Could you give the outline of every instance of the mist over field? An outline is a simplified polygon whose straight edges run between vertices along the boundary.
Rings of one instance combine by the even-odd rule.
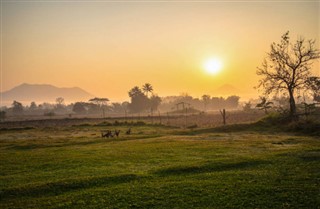
[[[25,1],[0,0],[0,160],[0,208],[208,208],[320,208],[320,31],[319,27],[320,7],[319,1],[141,1],[69,1],[65,0]]]

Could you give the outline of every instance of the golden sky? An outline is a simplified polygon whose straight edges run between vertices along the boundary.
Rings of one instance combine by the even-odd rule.
[[[271,43],[280,41],[281,35],[289,30],[293,40],[300,35],[317,40],[318,49],[320,40],[320,1],[161,1],[21,1],[10,1],[2,0],[1,4],[2,44],[2,65],[1,91],[6,91],[22,83],[41,84],[50,84],[60,87],[80,87],[97,96],[107,97],[112,101],[128,100],[128,91],[134,86],[140,86],[147,82],[152,84],[159,96],[174,95],[186,93],[199,98],[202,94],[219,95],[216,89],[225,84],[230,84],[239,89],[239,94],[244,97],[258,92],[252,88],[257,84],[256,67],[259,66],[269,49]],[[213,75],[208,74],[203,67],[205,61],[213,57],[222,61],[223,67],[220,73]],[[319,62],[314,65],[313,73],[320,76]]]

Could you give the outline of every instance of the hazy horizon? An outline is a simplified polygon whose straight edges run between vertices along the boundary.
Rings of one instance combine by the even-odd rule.
[[[64,97],[63,95],[58,94],[54,97],[49,95],[42,95],[47,98],[49,97],[52,99],[40,99],[38,98],[42,96],[36,95],[37,99],[29,97],[28,99],[21,99],[17,98],[22,96],[20,95],[15,99],[7,100],[3,99],[0,106],[11,106],[13,101],[14,100],[21,102],[24,105],[30,105],[31,102],[36,102],[37,104],[48,103],[52,103],[52,104],[56,103],[56,98],[60,97],[64,98],[65,104],[69,104],[77,102],[88,102],[89,97],[86,99],[69,99]],[[209,95],[212,97],[221,97],[226,98],[230,96],[240,96],[240,101],[246,101],[250,99],[256,99],[252,95],[248,95],[242,96],[241,95],[240,91],[230,84],[225,84],[216,89],[216,92],[221,92],[219,93]],[[101,96],[92,94],[84,89],[80,87],[73,86],[67,87],[62,86],[62,87],[49,84],[37,84],[23,83],[9,90],[4,92],[0,92],[2,95],[13,90],[15,90],[24,86],[40,87],[47,86],[54,87],[58,89],[70,89],[79,88],[87,93],[91,94],[90,99],[94,97],[99,97]],[[193,98],[197,98],[201,99],[203,94],[199,95],[200,96],[189,94],[186,92],[182,92],[181,94],[173,95],[158,95],[162,98],[166,98],[178,96],[185,96],[186,94],[193,97]],[[128,97],[123,100],[118,100],[114,98],[107,98],[110,100],[109,103],[113,103],[115,102],[119,103],[131,101],[129,95],[126,96]],[[20,91],[26,94],[26,89],[20,89]],[[41,89],[36,89],[39,90]]]
[[[79,87],[96,96],[105,97],[115,101],[125,101],[129,99],[128,92],[133,86],[141,86],[145,83],[151,83],[155,92],[161,96],[179,95],[185,92],[197,98],[204,94],[215,96],[221,92],[214,92],[222,85],[229,84],[240,90],[238,95],[246,99],[250,95],[258,97],[258,91],[252,88],[258,84],[256,70],[269,50],[271,43],[280,41],[281,35],[289,30],[291,39],[295,40],[300,35],[308,39],[317,39],[317,48],[320,48],[320,1],[301,2],[293,1],[274,1],[270,2],[254,1],[203,1],[199,2],[191,1],[148,1],[144,2],[134,1],[122,1],[118,2],[108,1],[85,2],[65,1],[1,1],[1,60],[1,92],[7,91],[23,83],[40,84],[49,84],[59,87]],[[211,75],[203,68],[208,59],[218,59],[222,64],[220,72]],[[315,76],[320,76],[320,64],[316,61],[312,70]]]

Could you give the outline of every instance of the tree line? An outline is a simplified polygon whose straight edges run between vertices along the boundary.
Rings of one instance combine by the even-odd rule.
[[[320,102],[320,77],[311,74],[311,69],[313,62],[320,58],[320,51],[316,47],[315,40],[307,40],[301,37],[291,43],[290,39],[289,32],[283,34],[279,43],[272,43],[269,52],[256,72],[260,77],[259,84],[257,88],[262,91],[261,101],[255,107],[268,113],[268,109],[271,109],[274,104],[275,99],[269,99],[270,97],[275,98],[281,98],[286,105],[280,105],[285,111],[288,110],[288,114],[291,119],[297,119],[297,100],[304,98],[302,103],[305,108]],[[240,97],[235,95],[226,98],[220,97],[212,97],[209,95],[204,95],[200,98],[194,98],[188,94],[184,94],[179,96],[170,96],[161,98],[155,93],[151,84],[147,83],[140,87],[136,86],[129,90],[128,94],[130,101],[120,103],[116,102],[110,104],[109,98],[93,98],[86,102],[78,102],[68,105],[64,105],[64,99],[60,97],[56,99],[56,104],[43,103],[38,105],[34,102],[25,107],[19,101],[14,101],[11,107],[1,107],[0,118],[4,118],[7,113],[15,115],[20,115],[24,113],[32,113],[49,115],[66,113],[85,114],[101,114],[104,118],[109,113],[143,113],[152,114],[160,109],[163,112],[176,112],[189,110],[196,111],[219,110],[223,108],[230,109],[235,109],[239,108],[239,101]],[[252,109],[252,104],[248,101],[243,107],[244,111]],[[313,103],[309,104],[306,98],[312,97]]]
[[[57,98],[54,104],[48,103],[36,104],[36,102],[31,102],[30,105],[23,106],[22,102],[14,101],[11,106],[2,108],[1,114],[16,115],[36,115],[55,116],[53,115],[77,114],[81,115],[90,114],[100,115],[102,117],[107,117],[113,114],[120,114],[122,115],[139,113],[152,114],[159,111],[166,112],[178,113],[186,108],[195,110],[198,112],[210,110],[217,110],[221,108],[236,109],[239,105],[240,96],[230,96],[226,98],[220,97],[212,97],[209,95],[204,95],[200,98],[195,98],[185,93],[179,96],[169,96],[161,98],[154,91],[153,87],[149,82],[139,87],[140,86],[135,86],[128,91],[129,101],[121,102],[112,102],[107,98],[96,97],[84,102],[77,102],[69,104],[65,104],[62,97]]]

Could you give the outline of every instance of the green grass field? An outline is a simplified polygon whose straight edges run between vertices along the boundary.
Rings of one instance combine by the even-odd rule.
[[[159,126],[135,126],[131,135],[122,134],[128,127],[122,126],[115,127],[122,131],[120,138],[100,138],[100,130],[116,128],[88,125],[66,127],[1,130],[0,146],[0,208],[311,208],[320,208],[320,140],[318,136],[306,136],[267,131],[226,131],[213,129],[185,130]]]

